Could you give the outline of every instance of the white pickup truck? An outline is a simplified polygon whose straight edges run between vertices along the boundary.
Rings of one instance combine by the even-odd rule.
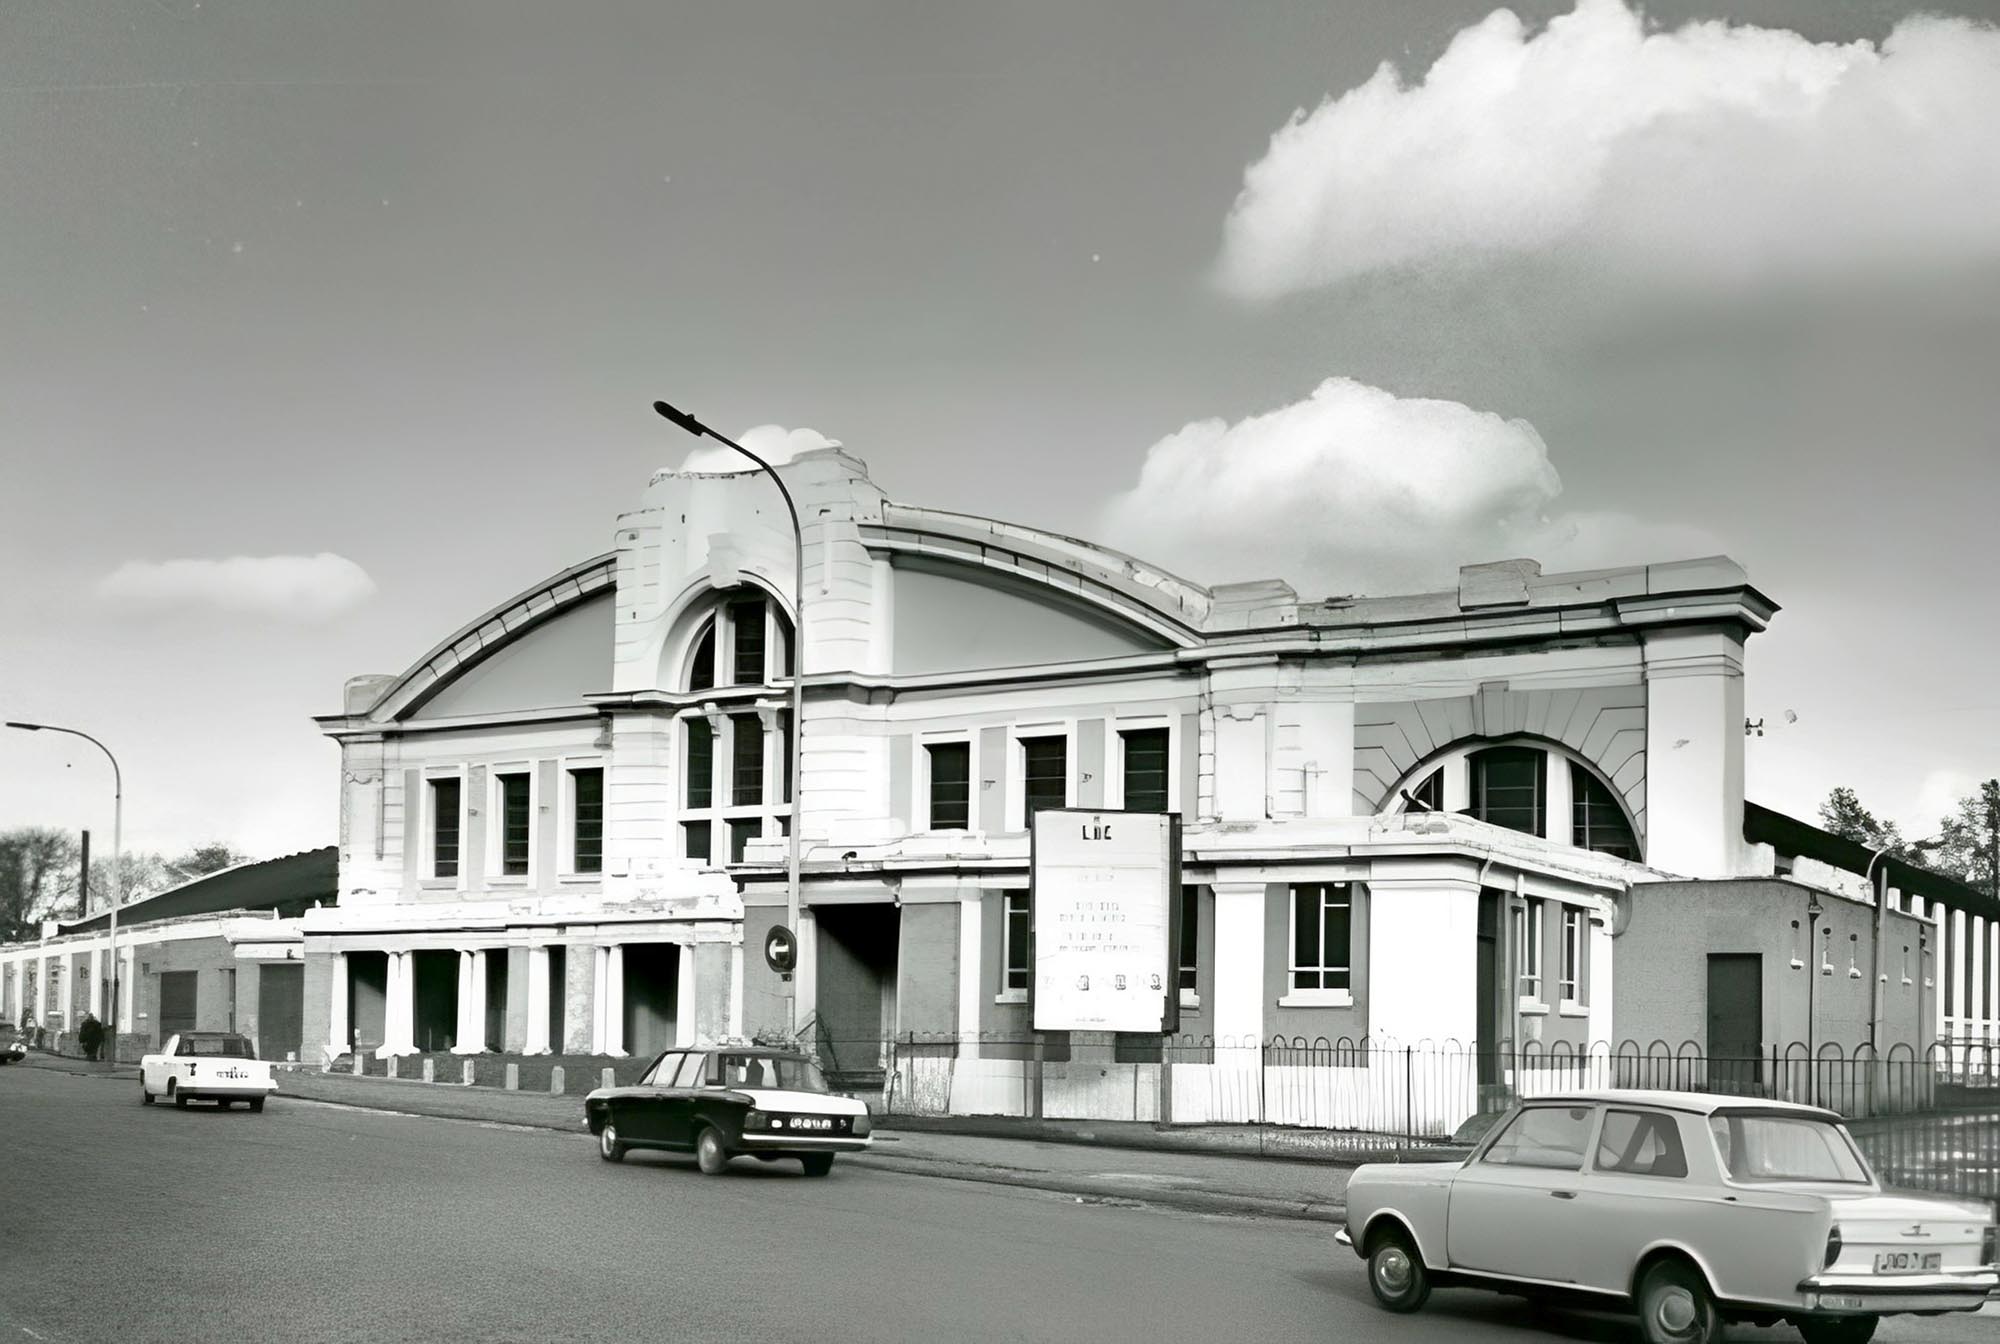
[[[187,1032],[168,1037],[158,1053],[145,1055],[141,1061],[142,1104],[150,1105],[162,1097],[183,1108],[192,1100],[213,1100],[224,1110],[236,1101],[244,1101],[254,1113],[263,1111],[265,1098],[277,1090],[270,1063],[257,1059],[254,1048],[245,1036],[223,1032]]]

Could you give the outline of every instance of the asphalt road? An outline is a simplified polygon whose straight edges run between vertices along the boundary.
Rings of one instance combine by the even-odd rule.
[[[586,1136],[366,1112],[277,1097],[264,1113],[140,1106],[134,1082],[40,1070],[0,1070],[0,1341],[499,1341],[684,1339],[783,1342],[1016,1340],[1277,1341],[1637,1340],[1622,1318],[1544,1311],[1480,1293],[1443,1293],[1418,1317],[1394,1318],[1373,1308],[1358,1263],[1334,1247],[1325,1225],[1206,1216],[842,1166],[827,1181],[804,1180],[794,1164],[741,1163],[723,1178],[703,1178],[686,1159],[642,1156],[604,1165]],[[1982,1316],[1889,1323],[1881,1341],[1992,1341],[1999,1321]],[[1738,1331],[1738,1340],[1794,1340],[1790,1331]]]

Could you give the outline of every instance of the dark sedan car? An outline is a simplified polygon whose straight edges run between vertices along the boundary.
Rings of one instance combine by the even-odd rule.
[[[24,1033],[11,1022],[0,1020],[0,1065],[19,1062],[25,1058],[26,1052]]]
[[[808,1176],[827,1176],[837,1152],[866,1150],[872,1143],[872,1126],[865,1102],[832,1093],[816,1064],[803,1055],[751,1047],[668,1050],[655,1060],[637,1085],[594,1090],[585,1097],[586,1119],[604,1161],[620,1162],[628,1150],[642,1148],[695,1153],[704,1174],[719,1174],[733,1156],[749,1155],[765,1161],[797,1157]]]

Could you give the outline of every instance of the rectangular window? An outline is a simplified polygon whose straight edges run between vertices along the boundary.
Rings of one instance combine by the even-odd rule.
[[[711,822],[705,820],[682,823],[684,855],[687,859],[708,862],[711,858]]]
[[[685,745],[684,761],[685,781],[684,791],[685,807],[692,809],[704,809],[713,806],[713,731],[707,719],[702,717],[684,719]]]
[[[970,743],[936,743],[926,747],[929,773],[929,828],[935,830],[969,828]]]
[[[728,608],[733,638],[733,684],[762,684],[765,679],[765,657],[766,637],[764,600],[756,600],[730,603]]]
[[[511,876],[525,875],[529,872],[531,823],[530,810],[530,776],[524,772],[497,775],[500,797],[501,829],[501,874]]]
[[[1196,886],[1183,886],[1180,893],[1181,905],[1178,962],[1178,989],[1184,993],[1192,994],[1198,991],[1198,967],[1200,888]]]
[[[1544,920],[1543,900],[1539,898],[1528,898],[1524,907],[1515,911],[1516,946],[1519,971],[1519,994],[1524,999],[1539,1002],[1542,997],[1542,956]]]
[[[763,801],[764,764],[763,755],[763,731],[760,717],[755,714],[731,715],[732,763],[731,801],[733,806],[759,806]]]
[[[1029,894],[1025,892],[1007,892],[1004,896],[1003,965],[1002,990],[1007,991],[1025,991],[1029,988],[1031,969],[1030,951],[1031,923]]]
[[[1351,990],[1350,965],[1352,894],[1348,883],[1298,885],[1292,888],[1293,920],[1291,988],[1301,990]]]
[[[1123,807],[1134,811],[1163,812],[1168,811],[1169,733],[1166,728],[1148,728],[1121,732],[1123,759]]]
[[[793,735],[792,713],[787,709],[778,715],[780,739],[779,750],[782,778],[782,802],[789,803],[792,799],[794,760],[796,746]]]
[[[1565,906],[1562,910],[1559,989],[1562,1002],[1574,1004],[1581,1002],[1581,984],[1583,961],[1584,912],[1577,908]]]
[[[1031,818],[1038,810],[1048,807],[1061,808],[1067,803],[1067,738],[1062,736],[1020,738],[1023,766],[1024,796],[1023,818]]]
[[[602,871],[603,807],[603,772],[601,767],[574,769],[570,770],[572,805],[572,870],[579,873],[598,873]]]
[[[1536,748],[1498,747],[1476,752],[1472,758],[1475,814],[1482,821],[1537,836],[1543,835],[1543,772],[1547,754]]]
[[[748,841],[761,837],[762,823],[759,819],[735,819],[728,822],[730,841],[730,862],[743,862]]]
[[[433,875],[440,878],[451,878],[459,875],[459,857],[461,781],[457,778],[435,779],[430,782],[432,815]]]

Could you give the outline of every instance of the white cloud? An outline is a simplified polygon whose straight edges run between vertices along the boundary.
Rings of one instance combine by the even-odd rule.
[[[1194,422],[1151,446],[1135,485],[1107,505],[1101,529],[1111,544],[1207,582],[1279,576],[1310,592],[1386,592],[1450,585],[1460,564],[1522,556],[1541,559],[1549,570],[1639,563],[1715,553],[1714,541],[1697,532],[1602,513],[1549,514],[1562,485],[1534,426],[1444,400],[1405,398],[1344,378],[1329,378],[1302,401],[1230,424],[1218,419]]]
[[[324,552],[314,555],[243,556],[126,562],[95,585],[98,596],[133,606],[161,609],[206,609],[310,621],[328,618],[361,603],[375,592],[375,583],[360,566],[342,556]]]
[[[810,428],[788,430],[773,423],[754,427],[734,437],[746,448],[774,465],[790,461],[802,454],[816,449],[841,446],[839,441],[830,439]],[[741,455],[723,445],[713,444],[693,449],[677,470],[682,473],[732,473],[758,469]]]
[[[1536,33],[1504,8],[1460,32],[1421,80],[1410,85],[1386,62],[1369,81],[1292,118],[1251,168],[1226,224],[1218,275],[1226,288],[1261,298],[1330,284],[1373,271],[1555,253],[1629,273],[1725,283],[1768,274],[1842,274],[1882,264],[1962,261],[2000,254],[2000,30],[1959,19],[1908,17],[1881,43],[1816,44],[1791,31],[1705,22],[1654,33],[1620,0],[1586,0]]]

